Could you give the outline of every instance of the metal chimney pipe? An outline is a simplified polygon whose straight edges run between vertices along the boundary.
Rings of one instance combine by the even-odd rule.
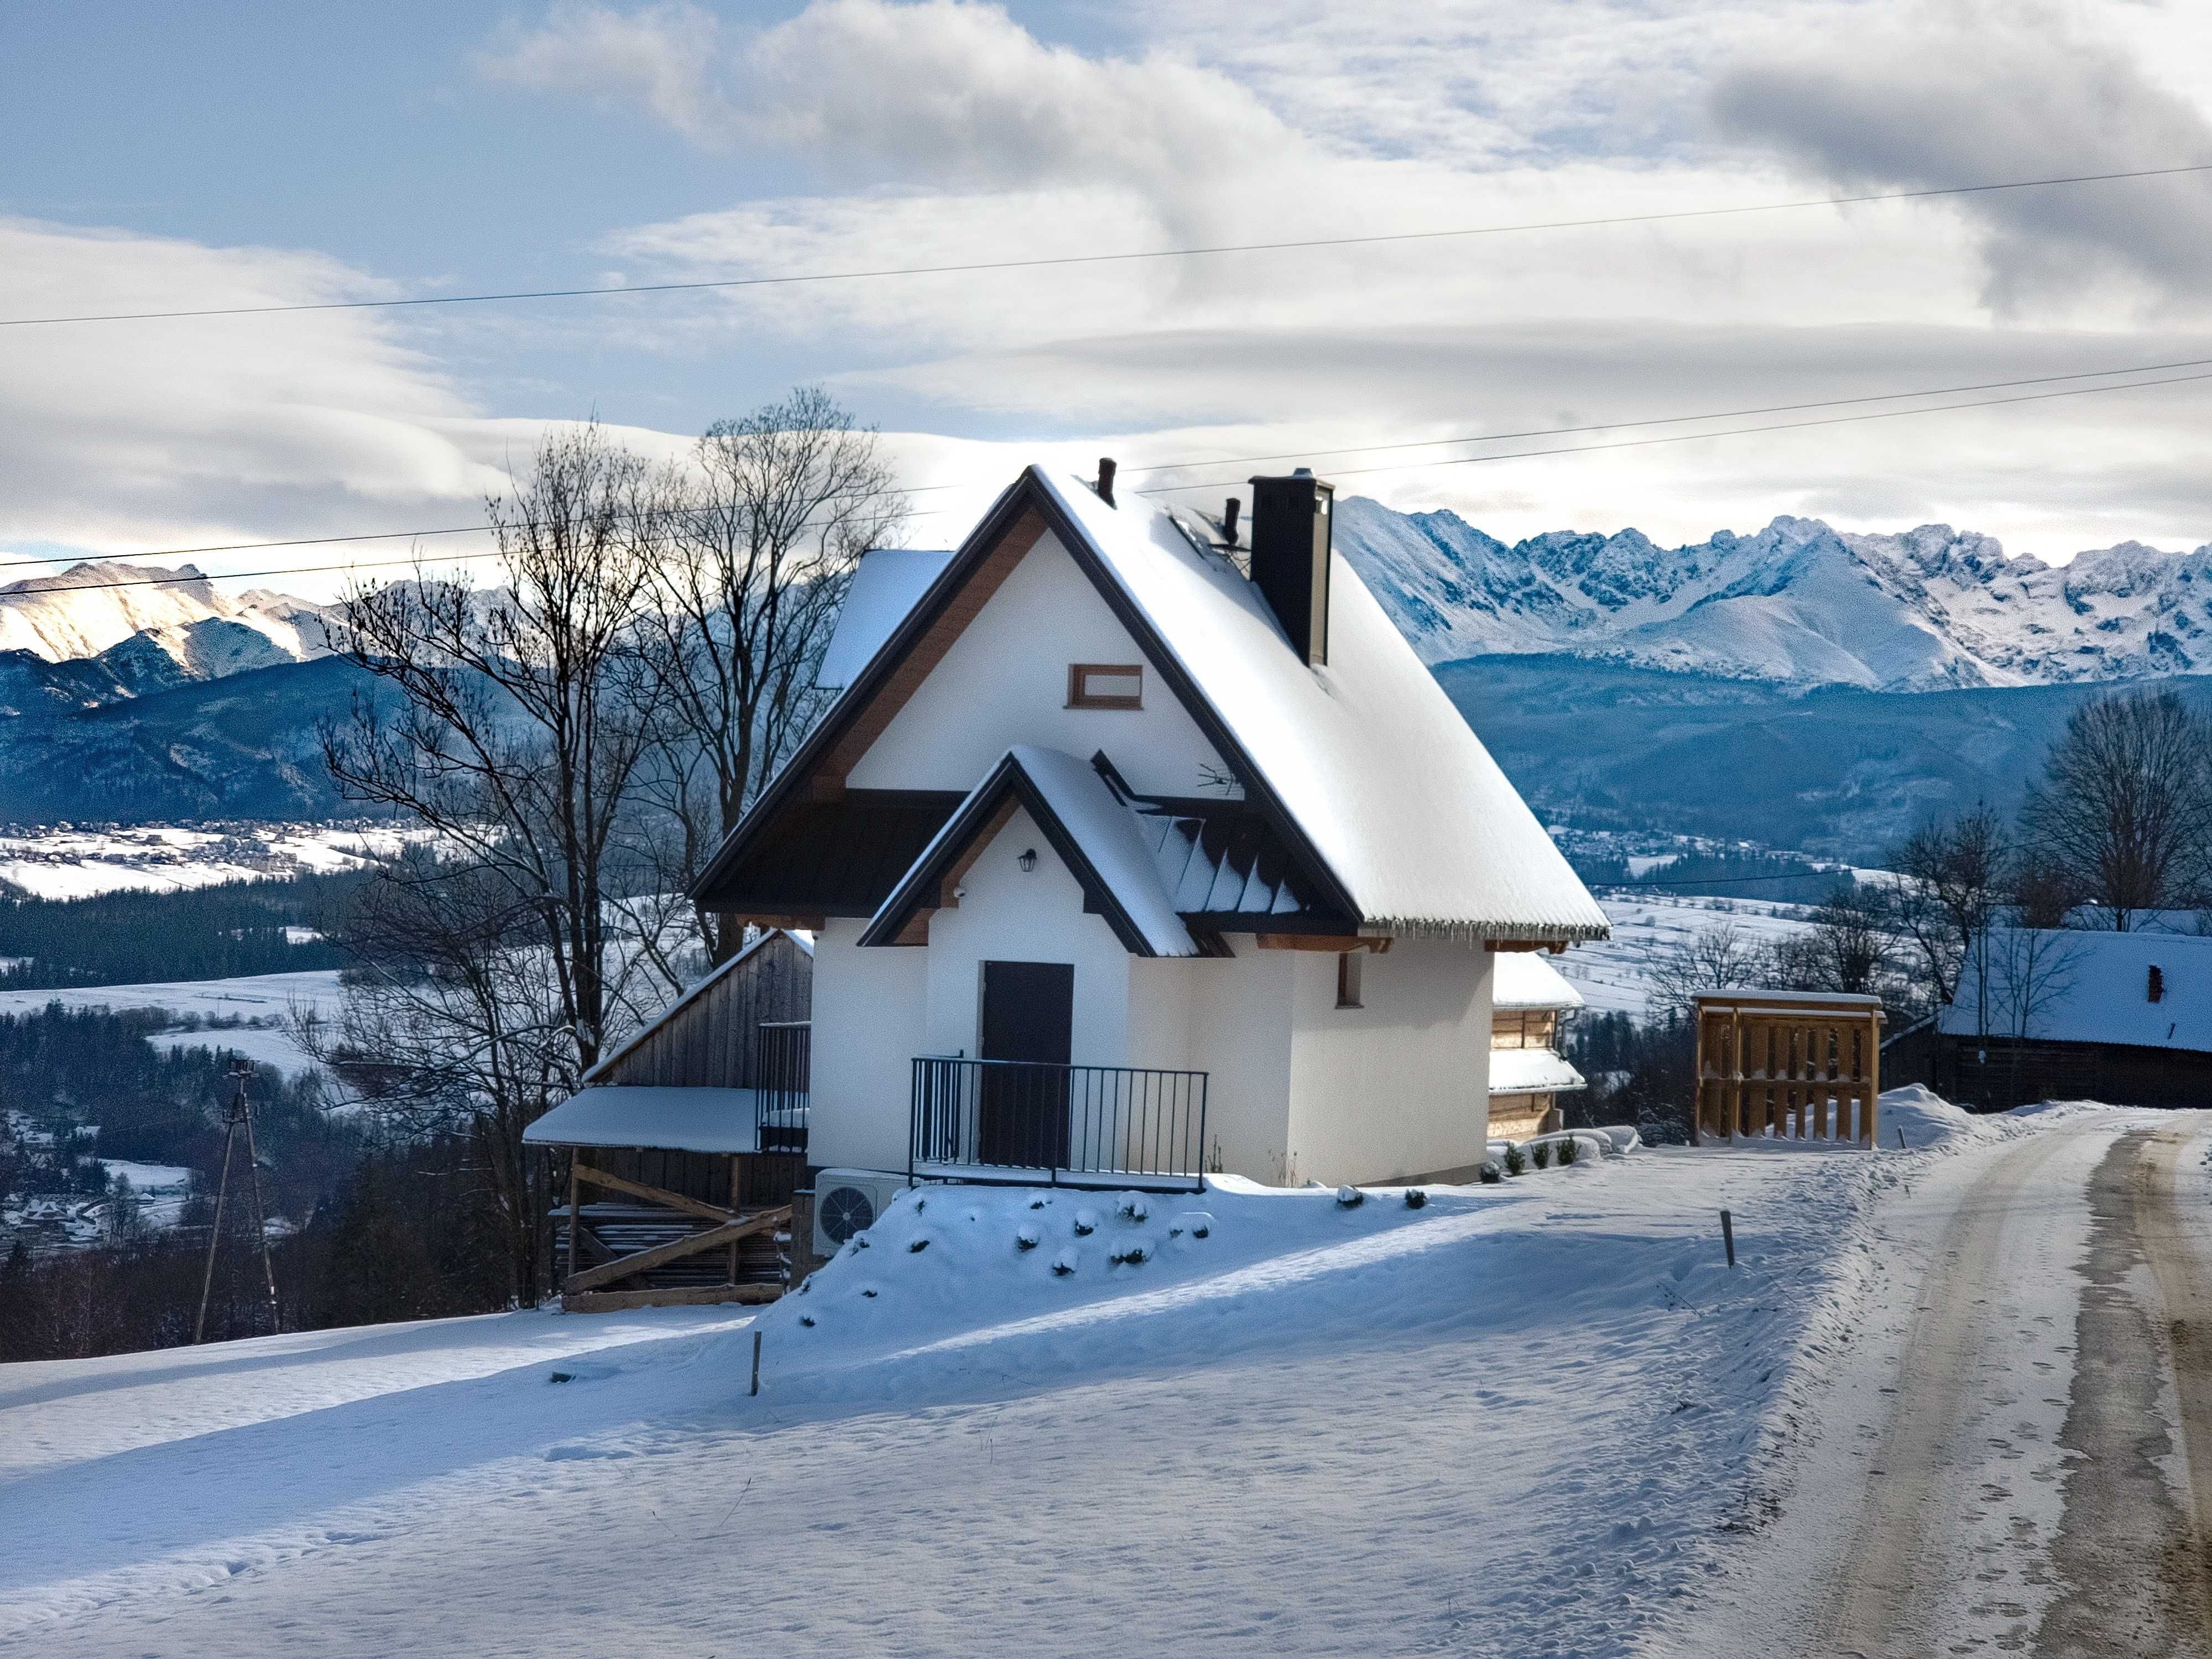
[[[1096,489],[1097,495],[1109,507],[1115,506],[1114,483],[1117,468],[1115,460],[1110,457],[1101,457],[1098,463],[1098,476]]]
[[[1223,520],[1224,538],[1226,544],[1232,547],[1237,545],[1239,534],[1239,521],[1242,503],[1239,497],[1231,496],[1226,499]]]

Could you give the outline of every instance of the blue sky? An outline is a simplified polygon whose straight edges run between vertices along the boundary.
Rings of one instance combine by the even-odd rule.
[[[633,282],[1641,211],[2212,159],[2212,118],[2186,70],[2212,49],[2208,9],[2160,0],[1564,0],[1554,5],[1310,0],[996,8],[953,0],[622,4],[16,5],[0,16],[0,315]],[[1748,406],[2212,355],[2199,273],[2212,251],[2212,187],[2190,180],[1707,222],[1283,256],[672,297],[18,331],[1,339],[0,545],[115,552],[462,521],[544,423],[594,414],[669,454],[708,422],[818,380],[890,434],[915,482],[976,481],[919,539],[945,540],[979,495],[1024,459],[1256,453]],[[1665,540],[1804,512],[1869,530],[1943,519],[2052,556],[2133,536],[2174,546],[2212,539],[2197,443],[2208,394],[2189,386],[2126,396],[1591,456],[1363,475],[1352,486],[1405,507],[1451,506],[1497,535],[1635,525]]]

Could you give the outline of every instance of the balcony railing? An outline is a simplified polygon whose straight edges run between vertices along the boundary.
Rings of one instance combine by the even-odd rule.
[[[757,1147],[759,1152],[805,1152],[807,1147],[811,1074],[811,1022],[763,1022],[758,1026],[756,1107]]]
[[[913,1063],[909,1175],[915,1176],[1070,1185],[1153,1187],[1196,1191],[1204,1186],[1207,1073],[1203,1072],[919,1056]]]

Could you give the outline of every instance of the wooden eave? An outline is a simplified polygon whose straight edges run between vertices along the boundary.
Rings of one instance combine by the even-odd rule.
[[[1139,645],[1147,661],[1243,783],[1246,799],[1267,819],[1328,902],[1348,919],[1360,916],[1349,891],[1267,782],[1245,747],[1053,495],[1030,466],[1001,495],[897,629],[782,769],[695,882],[689,896],[708,908],[743,910],[744,898],[718,899],[717,891],[776,818],[793,800],[842,794],[846,778],[1013,569],[1049,528]]]

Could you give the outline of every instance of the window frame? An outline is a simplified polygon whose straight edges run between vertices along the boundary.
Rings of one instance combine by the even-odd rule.
[[[1364,974],[1362,960],[1369,952],[1362,949],[1339,952],[1337,962],[1337,998],[1335,1007],[1339,1010],[1356,1010],[1364,1008]]]
[[[1066,708],[1073,709],[1117,711],[1139,711],[1143,708],[1144,665],[1080,662],[1069,664]],[[1134,678],[1136,691],[1125,695],[1091,691],[1088,685],[1089,677],[1107,675]]]

